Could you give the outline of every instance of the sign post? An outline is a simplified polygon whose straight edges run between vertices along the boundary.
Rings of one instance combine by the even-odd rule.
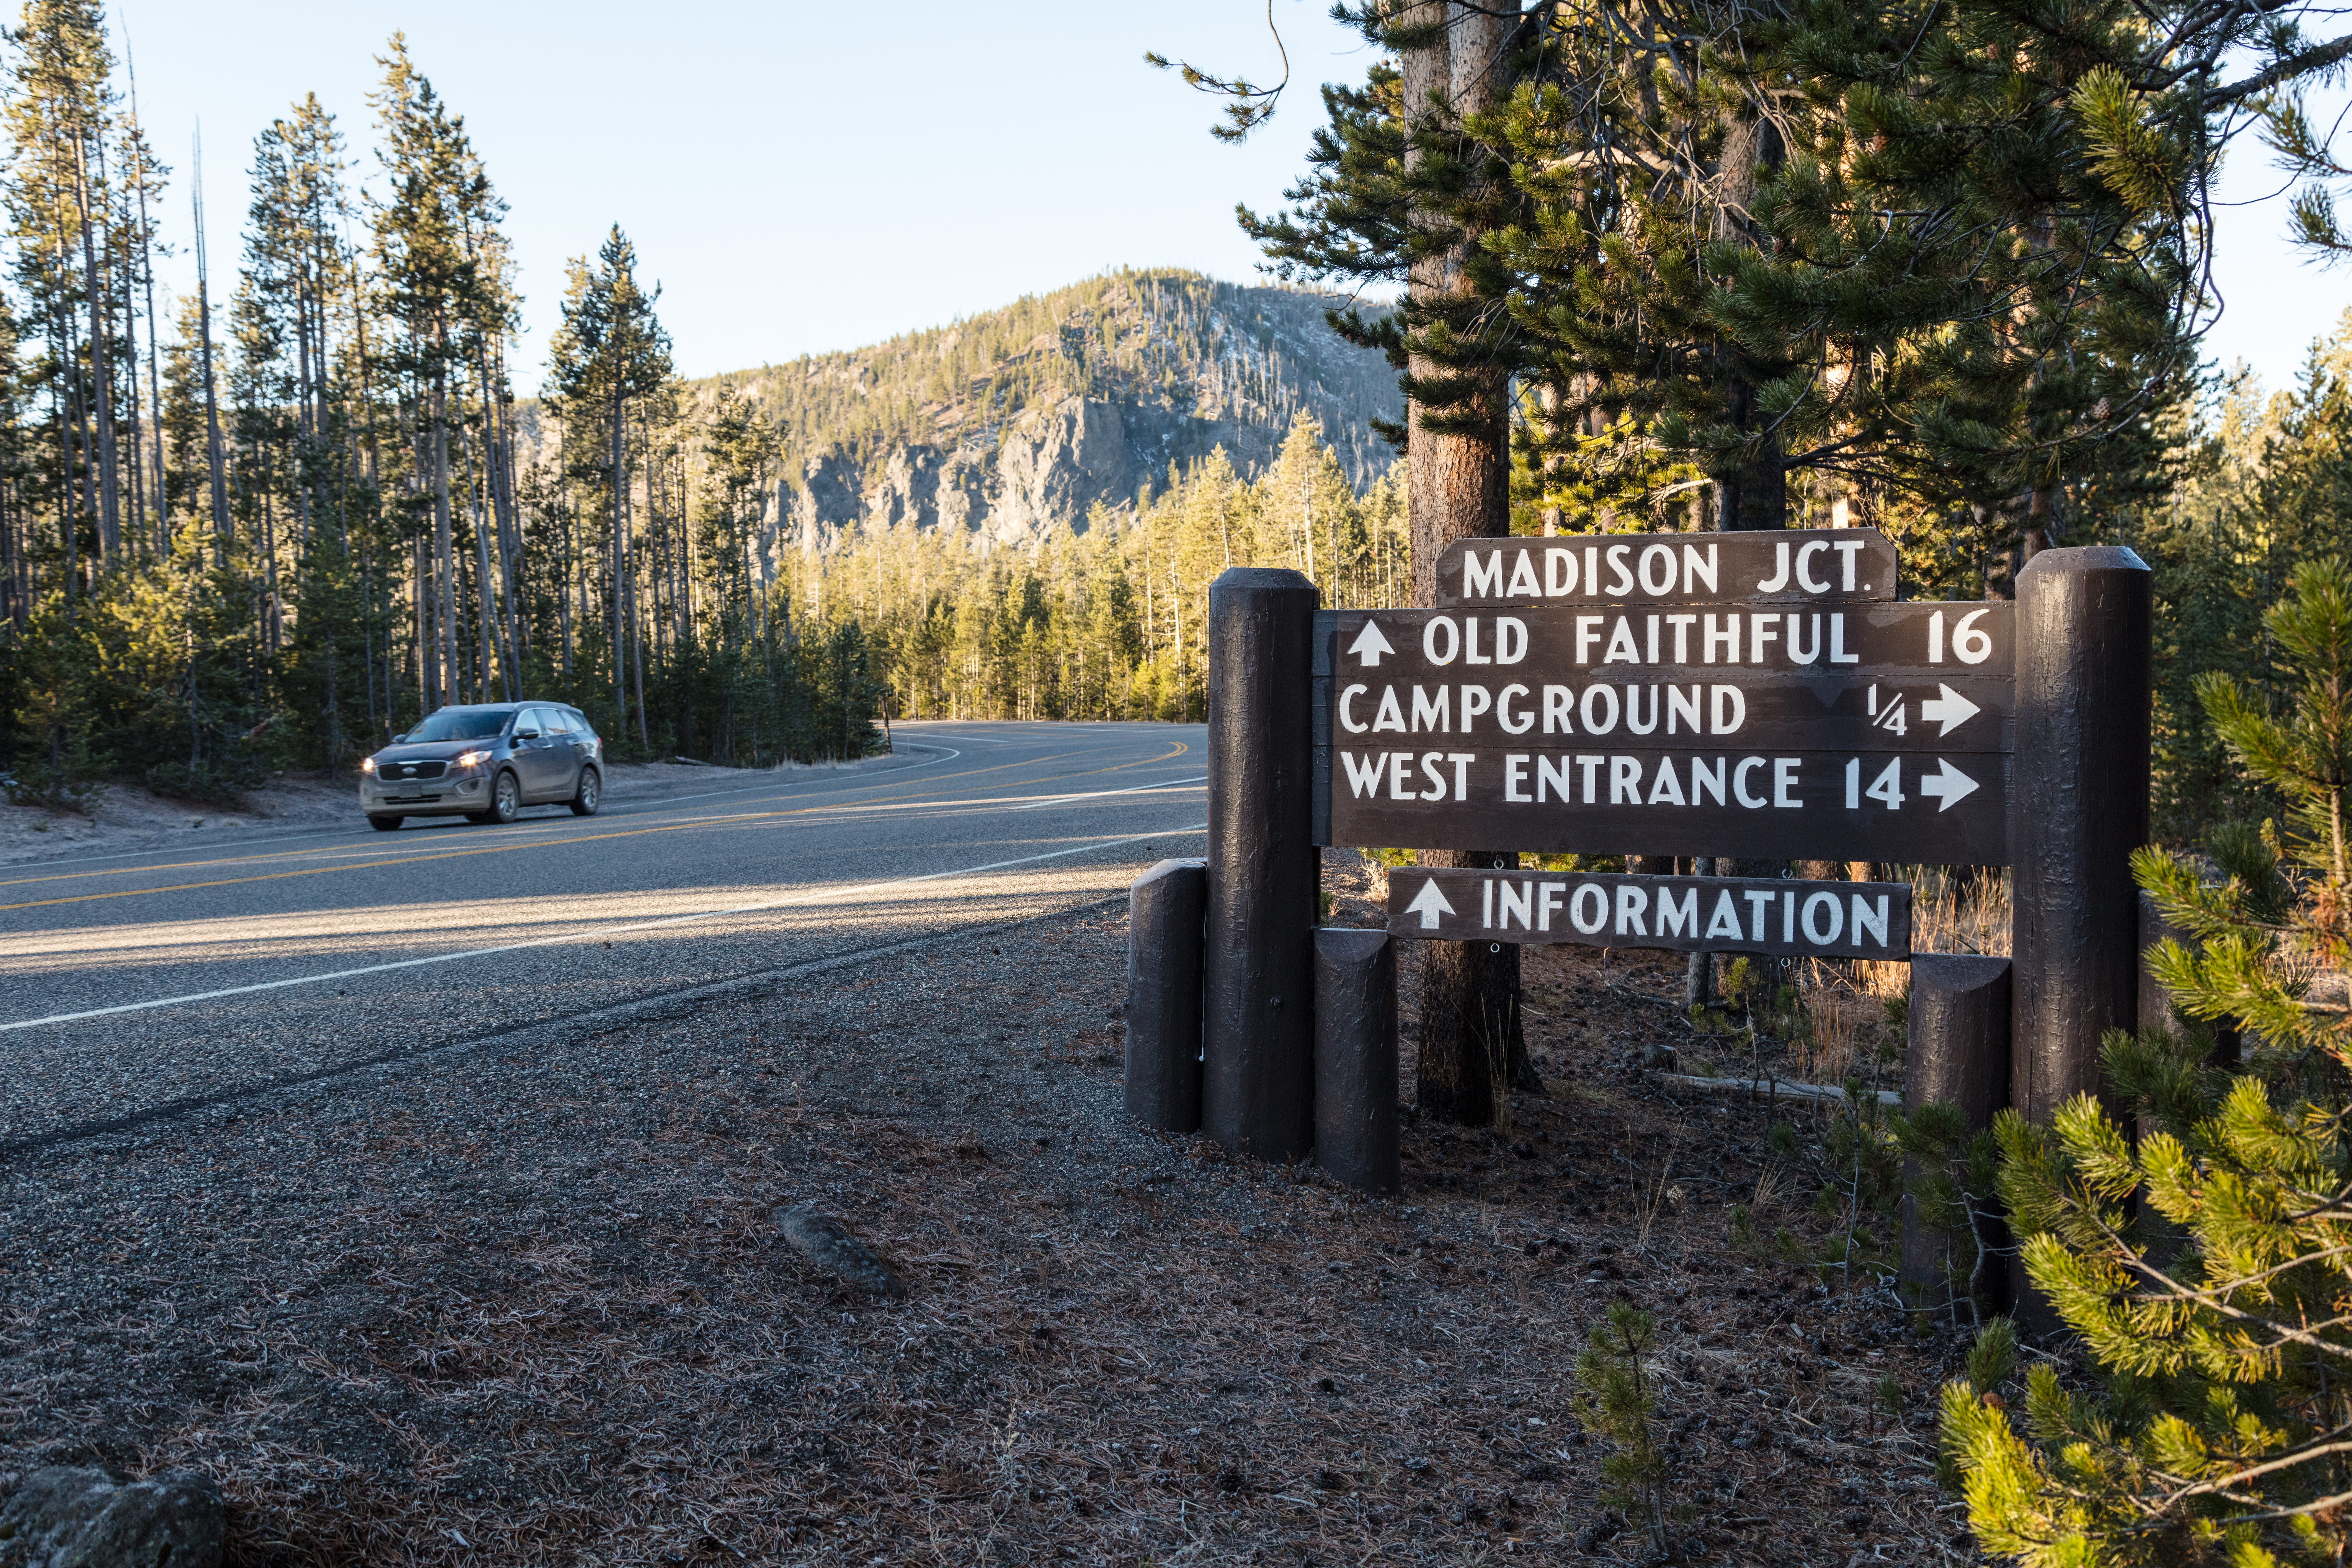
[[[2147,840],[2150,741],[2152,573],[2128,548],[2090,547],[2044,550],[2026,564],[2018,578],[2019,658],[2016,700],[2019,722],[2033,740],[2019,754],[2014,879],[2011,1104],[2031,1120],[2043,1122],[2067,1098],[2099,1089],[2099,1047],[2104,1030],[2137,1027],[2139,910],[2128,859]]]
[[[1202,964],[1208,876],[1205,860],[1168,858],[1157,864],[1130,885],[1126,1057],[1123,1079],[1126,1110],[1149,1127],[1173,1133],[1197,1132],[1201,1125]]]
[[[1202,1128],[1223,1147],[1277,1162],[1304,1158],[1313,1147],[1313,933],[1318,922],[1320,860],[1313,839],[1309,689],[1298,674],[1307,668],[1319,594],[1309,578],[1286,569],[1230,568],[1212,584],[1209,609],[1209,876],[1203,977]]]
[[[1392,1194],[1401,1189],[1399,1131],[1395,943],[1381,931],[1327,928],[1315,933],[1315,1041],[1314,1082],[1315,1152],[1318,1163],[1336,1180],[1369,1192]]]
[[[1908,885],[1740,878],[1557,874],[1516,868],[1402,868],[1392,874],[1387,936],[1353,932],[1317,946],[1318,844],[1650,856],[2015,866],[2013,963],[1942,960],[1915,979],[1914,1088],[1990,1111],[2002,985],[2008,985],[2008,1101],[2037,1121],[2097,1083],[2100,1034],[2136,1024],[2138,912],[2128,861],[2148,830],[2150,573],[2128,549],[2045,550],[2021,573],[2017,602],[1896,602],[1894,547],[1873,530],[1456,541],[1438,563],[1438,608],[1319,611],[1311,582],[1286,570],[1228,569],[1211,588],[1210,856],[1203,959],[1202,1126],[1225,1147],[1281,1160],[1315,1145],[1318,1051],[1336,1089],[1348,1069],[1343,1164],[1377,1186],[1393,1156],[1370,1111],[1383,1058],[1352,1036],[1392,1027],[1391,941],[1397,937],[1895,959],[1913,956]],[[1318,974],[1333,1015],[1318,1038]]]

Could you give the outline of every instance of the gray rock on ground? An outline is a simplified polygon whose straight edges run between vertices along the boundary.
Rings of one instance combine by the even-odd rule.
[[[53,1467],[32,1471],[0,1500],[0,1568],[216,1568],[222,1563],[226,1525],[222,1494],[211,1478],[199,1470],[180,1470],[129,1483],[100,1468]]]
[[[787,1241],[806,1258],[850,1285],[872,1294],[893,1299],[905,1298],[908,1287],[900,1276],[838,1221],[810,1204],[778,1210],[774,1215]]]

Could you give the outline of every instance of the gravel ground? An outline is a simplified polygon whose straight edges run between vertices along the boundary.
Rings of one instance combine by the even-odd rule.
[[[1933,1396],[1954,1347],[1910,1341],[1885,1292],[1831,1286],[1729,1239],[1728,1203],[1754,1204],[1761,1226],[1801,1225],[1806,1199],[1766,1147],[1767,1109],[1717,1096],[1676,1101],[1634,1064],[1641,1046],[1676,1029],[1667,964],[1563,950],[1529,953],[1530,1031],[1552,1092],[1516,1102],[1508,1138],[1408,1123],[1405,1197],[1370,1202],[1318,1178],[1135,1130],[1118,1110],[1123,900],[603,1026],[561,1026],[0,1163],[0,1481],[40,1463],[105,1462],[138,1475],[190,1464],[215,1475],[233,1504],[232,1561],[262,1563],[1494,1563],[1507,1555],[1634,1563],[1650,1552],[1598,1498],[1601,1453],[1572,1414],[1575,1353],[1615,1297],[1659,1314],[1656,1374],[1684,1561],[1790,1564],[1969,1561],[1931,1476]],[[809,1201],[839,1216],[908,1278],[908,1300],[879,1305],[847,1292],[781,1242],[775,1211]],[[1379,873],[1353,865],[1328,873],[1341,922],[1368,922]],[[1881,1377],[1904,1390],[1899,1412],[1872,1413]]]

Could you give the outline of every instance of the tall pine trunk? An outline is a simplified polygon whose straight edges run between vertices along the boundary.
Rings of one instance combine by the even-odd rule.
[[[1767,412],[1759,405],[1755,373],[1737,343],[1726,341],[1717,349],[1727,422],[1749,437],[1735,463],[1715,474],[1717,531],[1776,529],[1787,526],[1784,449]],[[1778,129],[1765,119],[1734,119],[1727,125],[1717,180],[1717,238],[1753,245],[1755,239],[1744,226],[1753,205],[1759,167],[1779,167],[1786,151]]]
[[[100,281],[89,208],[90,190],[84,140],[79,132],[75,136],[76,193],[83,264],[85,305],[89,323],[90,368],[97,433],[98,470],[96,475],[100,549],[103,557],[111,558],[121,549],[116,439],[112,413],[112,388],[108,353],[108,313]]]
[[[1725,342],[1720,349],[1727,422],[1750,437],[1735,465],[1714,475],[1717,493],[1715,525],[1717,531],[1771,530],[1788,525],[1782,442],[1769,428],[1769,415],[1758,405],[1758,388],[1746,357],[1736,343]],[[1752,208],[1758,166],[1779,166],[1786,153],[1778,131],[1768,120],[1736,120],[1728,124],[1718,166],[1717,237],[1753,241],[1740,226]],[[1714,868],[1722,875],[1771,879],[1788,874],[1789,862],[1770,858],[1717,858]],[[1685,997],[1696,1005],[1712,1001],[1714,957],[1694,953],[1686,967]],[[1777,996],[1785,961],[1758,953],[1749,959],[1766,997]]]
[[[171,526],[167,497],[166,445],[154,297],[154,272],[152,256],[152,230],[147,209],[147,164],[142,142],[138,162],[137,191],[140,230],[140,273],[143,287],[147,330],[148,380],[152,428],[152,482],[154,500],[159,552],[169,552]],[[133,97],[134,137],[137,124],[134,79]]]
[[[199,146],[194,193],[198,289],[199,347],[206,426],[206,445],[210,506],[215,539],[226,542],[232,529],[227,500],[225,458],[219,416],[209,308],[208,274],[202,205],[201,154]]]
[[[611,403],[610,454],[613,502],[612,515],[611,655],[613,662],[613,689],[618,727],[625,731],[627,716],[625,677],[626,645],[624,618],[628,572],[625,402],[616,393]]]
[[[478,686],[482,700],[487,701],[493,666],[497,666],[502,700],[513,700],[513,673],[509,661],[493,653],[497,608],[489,541],[489,521],[486,514],[486,486],[478,462],[470,462],[467,486],[476,548],[478,639],[481,675]]]
[[[1447,942],[1424,943],[1416,1097],[1424,1113],[1479,1127],[1494,1122],[1505,1087],[1541,1089],[1526,1051],[1520,1009],[1518,949],[1512,944]],[[1408,504],[1413,604],[1434,605],[1438,559],[1453,539],[1507,535],[1509,520],[1507,376],[1499,371],[1482,374],[1472,408],[1449,408],[1449,429],[1433,428],[1418,399],[1409,409]],[[1465,0],[1445,6],[1430,0],[1410,14],[1415,22],[1450,12],[1445,41],[1404,51],[1403,83],[1408,123],[1432,129],[1486,110],[1506,95],[1515,17]],[[1409,285],[1417,304],[1432,307],[1471,292],[1464,264],[1477,236],[1465,233],[1450,251],[1416,261]],[[1423,850],[1418,861],[1432,868],[1517,866],[1517,854],[1508,849]],[[1444,368],[1417,353],[1409,367],[1414,378],[1437,378]],[[1429,104],[1443,94],[1451,112],[1440,116]],[[1476,425],[1465,430],[1452,424],[1474,412]],[[1417,148],[1407,155],[1416,163],[1427,154]]]
[[[450,498],[446,374],[436,374],[432,385],[429,430],[435,564],[437,592],[436,616],[442,641],[440,654],[445,675],[445,700],[457,700],[458,686],[457,586]]]

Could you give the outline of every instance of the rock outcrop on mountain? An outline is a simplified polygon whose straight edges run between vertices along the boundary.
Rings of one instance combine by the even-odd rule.
[[[750,395],[779,426],[784,443],[782,474],[761,552],[772,578],[787,551],[824,552],[853,530],[898,526],[960,531],[983,548],[1022,545],[1133,511],[1139,495],[1166,485],[1170,470],[1223,450],[1244,478],[1270,461],[1297,416],[1313,416],[1353,479],[1365,483],[1386,468],[1392,453],[1371,422],[1402,417],[1394,373],[1381,355],[1347,345],[1326,323],[1325,310],[1345,301],[1313,290],[1230,285],[1180,272],[1126,272],[1100,278],[953,325],[873,346],[715,378]]]

